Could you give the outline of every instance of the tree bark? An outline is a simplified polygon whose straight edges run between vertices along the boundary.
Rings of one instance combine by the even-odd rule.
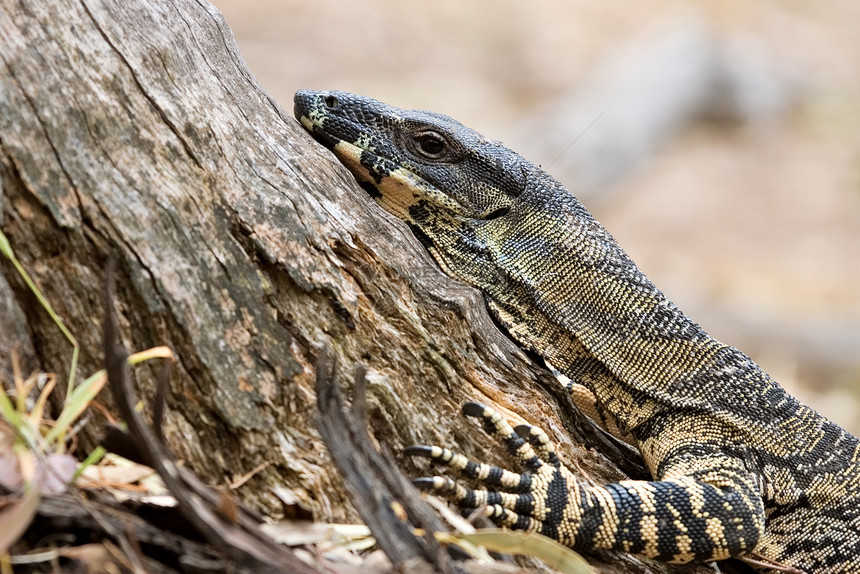
[[[475,399],[548,431],[566,459],[600,481],[621,476],[605,457],[579,444],[570,406],[554,379],[500,333],[487,315],[479,292],[444,277],[403,224],[376,207],[329,152],[314,143],[294,119],[264,92],[245,66],[221,14],[204,0],[0,0],[0,226],[23,264],[82,346],[77,380],[101,368],[101,289],[105,258],[114,253],[119,261],[117,303],[124,342],[132,351],[167,344],[178,354],[164,431],[171,450],[212,484],[222,484],[263,466],[238,492],[246,502],[276,517],[285,511],[275,490],[286,487],[320,520],[343,521],[356,519],[340,478],[333,469],[315,427],[314,364],[325,345],[347,375],[358,362],[368,366],[368,409],[372,436],[395,456],[405,444],[447,444],[479,459],[503,463],[502,449],[458,413],[462,402]],[[0,375],[7,382],[11,349],[17,346],[27,368],[66,374],[73,349],[31,295],[8,261],[0,259]],[[154,392],[154,371],[137,368],[137,384],[144,397]],[[91,448],[98,434],[84,430],[82,445]]]

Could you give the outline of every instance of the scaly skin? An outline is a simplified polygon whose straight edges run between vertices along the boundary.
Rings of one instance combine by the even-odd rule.
[[[516,340],[594,394],[599,406],[633,437],[655,480],[627,481],[595,487],[576,478],[556,457],[538,429],[513,429],[493,411],[471,402],[464,411],[483,421],[486,430],[503,441],[527,472],[522,475],[475,463],[438,447],[412,447],[409,453],[432,458],[493,489],[470,490],[444,478],[419,479],[418,484],[469,508],[488,504],[488,512],[499,524],[539,531],[580,550],[613,549],[671,562],[708,561],[754,554],[811,573],[860,573],[860,444],[856,438],[790,396],[745,354],[712,338],[671,303],[636,266],[611,236],[560,183],[510,150],[443,115],[399,109],[368,98],[340,92],[298,92],[295,97],[296,116],[317,140],[329,147],[381,206],[405,221],[447,274],[483,290],[491,311]]]

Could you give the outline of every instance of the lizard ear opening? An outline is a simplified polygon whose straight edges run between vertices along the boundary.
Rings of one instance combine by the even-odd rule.
[[[496,219],[502,217],[507,214],[510,210],[510,206],[506,206],[495,209],[481,218],[485,220],[489,220]]]

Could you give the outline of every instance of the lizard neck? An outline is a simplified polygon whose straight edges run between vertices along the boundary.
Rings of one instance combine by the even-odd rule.
[[[713,364],[728,347],[715,341],[678,309],[650,282],[612,237],[575,198],[551,177],[536,170],[524,194],[504,217],[487,221],[469,220],[456,225],[433,222],[434,239],[431,251],[448,273],[482,289],[494,314],[516,340],[539,354],[574,381],[598,368],[607,371],[607,375],[584,380],[604,405],[628,428],[634,428],[664,404],[677,405],[681,386],[688,386],[704,365]],[[686,399],[702,403],[691,407],[711,408],[707,399]],[[440,234],[439,228],[448,226],[448,232]]]

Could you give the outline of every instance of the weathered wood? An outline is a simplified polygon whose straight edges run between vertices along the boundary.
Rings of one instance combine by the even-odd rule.
[[[321,349],[327,345],[346,373],[360,362],[368,365],[368,409],[372,434],[392,452],[414,442],[459,445],[470,455],[500,462],[499,449],[458,413],[461,402],[477,399],[547,430],[566,458],[600,480],[620,476],[606,459],[575,444],[574,420],[555,381],[505,338],[491,323],[478,293],[443,276],[406,228],[376,207],[332,156],[309,139],[294,119],[262,90],[245,66],[220,13],[203,0],[0,0],[0,225],[21,260],[81,344],[80,377],[102,368],[100,326],[103,316],[100,294],[105,257],[115,253],[119,263],[117,303],[124,344],[133,351],[167,343],[177,355],[164,434],[172,451],[211,483],[220,485],[261,465],[265,467],[238,491],[246,502],[276,517],[284,510],[273,489],[286,486],[321,520],[349,520],[357,518],[315,429],[314,368]],[[3,259],[0,270],[12,290],[0,290],[4,306],[21,308],[27,322],[0,338],[0,361],[7,362],[10,348],[18,342],[35,350],[26,368],[66,373],[72,349]],[[153,393],[155,376],[145,368],[136,371],[142,396]]]
[[[328,352],[324,349],[317,364],[316,384],[317,404],[319,411],[318,428],[333,461],[344,477],[347,489],[352,493],[354,505],[396,571],[409,572],[437,572],[448,574],[456,573],[447,554],[435,540],[435,533],[449,531],[421,498],[419,493],[402,474],[390,457],[376,450],[365,429],[365,403],[366,381],[364,369],[360,366],[356,369],[353,404],[348,409],[344,403],[335,372],[336,367],[328,358]],[[423,530],[423,537],[413,534],[415,528]]]
[[[4,1],[0,20],[0,52],[3,64],[0,104],[4,207],[3,228],[19,257],[82,344],[81,376],[101,368],[99,337],[101,272],[106,255],[116,253],[123,269],[118,286],[127,346],[135,350],[167,342],[179,356],[166,434],[174,450],[217,483],[270,460],[274,463],[255,479],[261,506],[278,506],[262,485],[291,484],[321,516],[343,519],[343,506],[314,429],[313,365],[322,346],[328,344],[346,370],[360,360],[369,366],[371,408],[378,435],[392,444],[433,439],[467,443],[476,429],[459,423],[458,404],[482,388],[503,406],[522,408],[534,391],[535,369],[489,322],[476,292],[451,282],[438,271],[404,227],[377,209],[346,173],[257,85],[243,64],[220,14],[208,4],[189,1],[134,2]],[[32,329],[41,367],[64,374],[71,348],[30,297],[5,261],[3,270]],[[152,389],[152,376],[142,375],[142,387]]]
[[[148,466],[155,470],[176,502],[176,507],[189,526],[232,563],[236,565],[236,571],[256,574],[290,572],[298,574],[314,574],[317,570],[299,559],[291,550],[279,545],[260,529],[261,520],[223,495],[219,504],[214,502],[220,498],[214,488],[198,484],[196,477],[183,476],[185,469],[179,466],[162,441],[160,426],[151,429],[136,408],[138,398],[130,383],[129,353],[119,340],[119,329],[114,302],[115,276],[115,261],[111,258],[107,267],[105,285],[105,316],[103,328],[105,364],[110,390],[120,417],[127,425],[127,431],[114,427],[114,436],[122,435]],[[159,377],[156,404],[163,398],[163,391],[169,380],[170,364],[165,364]],[[160,416],[154,416],[154,424],[160,424]],[[163,408],[159,405],[153,409],[161,414]]]

